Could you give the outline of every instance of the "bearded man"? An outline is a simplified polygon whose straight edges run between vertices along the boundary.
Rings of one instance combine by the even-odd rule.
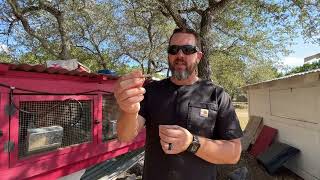
[[[133,140],[144,126],[146,127],[146,137],[143,178],[145,180],[216,180],[216,164],[234,164],[239,160],[241,152],[241,144],[239,139],[242,135],[241,128],[229,95],[220,87],[207,80],[201,80],[197,75],[197,65],[200,61],[203,55],[200,49],[199,36],[193,29],[175,29],[169,41],[168,51],[168,61],[172,76],[164,80],[152,82],[143,87],[144,79],[143,75],[139,71],[128,74],[120,78],[115,89],[115,96],[121,110],[120,116],[117,123],[118,140],[127,142]]]

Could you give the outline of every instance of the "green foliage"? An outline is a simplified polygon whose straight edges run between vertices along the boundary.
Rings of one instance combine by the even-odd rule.
[[[274,66],[274,62],[270,61],[260,62],[255,61],[255,62],[248,63],[246,69],[245,74],[246,80],[246,84],[250,84],[259,82],[267,80],[273,79],[279,76],[279,74],[277,70]]]
[[[172,22],[167,20],[156,8],[153,1],[148,1],[148,3],[133,0],[131,1],[114,1],[112,2],[115,8],[113,12],[116,16],[114,18],[115,23],[114,34],[115,36],[110,39],[113,43],[113,47],[109,50],[112,52],[113,56],[117,58],[119,62],[130,64],[138,64],[143,73],[154,74],[167,68],[166,53],[165,49],[167,48],[168,37],[175,26]]]
[[[198,72],[209,67],[213,70],[211,75],[206,71],[213,80],[224,87],[233,96],[240,94],[239,88],[247,83],[253,83],[281,76],[275,68],[280,56],[284,56],[290,53],[287,48],[292,44],[292,39],[301,34],[308,40],[319,44],[319,37],[320,5],[314,1],[261,1],[243,0],[229,1],[225,0],[217,1],[201,1],[179,0],[175,1],[155,0],[127,0],[115,1],[111,0],[99,1],[79,1],[67,0],[65,1],[19,1],[16,5],[25,10],[23,15],[28,21],[36,36],[32,36],[22,25],[21,21],[14,16],[12,6],[7,1],[0,4],[0,26],[4,28],[0,29],[0,43],[9,42],[9,48],[13,52],[9,55],[0,54],[1,61],[6,61],[10,62],[14,59],[18,59],[20,63],[28,63],[32,64],[43,63],[47,60],[59,59],[59,54],[64,47],[72,59],[76,59],[94,71],[105,68],[114,70],[120,75],[138,69],[155,76],[163,77],[163,73],[167,68],[167,55],[165,51],[171,31],[182,21],[199,32],[205,52],[206,67],[202,67]],[[36,8],[43,3],[61,12],[60,27],[57,19],[49,10]],[[318,65],[306,65],[291,71],[295,73],[311,69]],[[46,47],[39,39],[45,39]],[[65,39],[62,41],[62,33]]]
[[[231,97],[235,97],[236,95],[240,93],[240,91],[239,87],[243,86],[245,83],[245,78],[244,73],[245,69],[245,65],[241,60],[230,57],[225,55],[225,54],[218,53],[213,55],[210,58],[212,65],[212,80],[219,85],[220,85],[225,88],[228,93],[229,93]]]
[[[11,56],[5,53],[1,53],[0,51],[0,63],[12,63],[13,61],[12,57],[9,57]]]
[[[96,58],[98,58],[94,55],[89,53],[83,49],[79,48],[72,48],[71,51],[71,56],[76,58],[80,63],[82,63],[89,68],[93,72],[98,70],[101,69],[100,65],[97,63]]]
[[[285,74],[288,75],[298,73],[304,72],[316,69],[319,69],[320,67],[320,59],[319,61],[311,63],[311,64],[308,63],[301,66],[297,67],[293,69],[287,73]]]
[[[19,63],[32,64],[43,64],[48,60],[55,60],[56,58],[56,57],[42,50],[44,49],[40,48],[39,49],[37,52],[38,53],[32,52],[27,52],[23,54],[19,57]]]
[[[268,61],[256,62],[258,61],[245,62],[240,59],[236,56],[232,56],[221,53],[217,53],[210,56],[210,60],[212,64],[212,80],[217,84],[225,88],[225,90],[229,93],[232,98],[237,98],[245,93],[240,88],[246,85],[259,82],[275,78],[280,75],[279,74],[274,66],[274,62]]]

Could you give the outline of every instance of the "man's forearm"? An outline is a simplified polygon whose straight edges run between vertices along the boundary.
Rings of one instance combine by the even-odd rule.
[[[123,112],[120,112],[120,115],[117,122],[117,132],[118,138],[120,141],[127,142],[131,141],[138,135],[140,128],[140,126],[138,118],[138,113],[131,114]]]
[[[233,164],[237,163],[240,158],[241,152],[241,143],[240,139],[228,140],[213,140],[202,137],[198,137],[201,145],[196,154],[199,157],[211,163],[218,164]]]

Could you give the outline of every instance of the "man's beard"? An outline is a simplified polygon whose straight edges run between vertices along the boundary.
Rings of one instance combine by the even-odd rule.
[[[195,71],[197,67],[197,63],[196,62],[192,64],[189,66],[186,65],[188,64],[182,59],[176,59],[173,63],[172,65],[169,61],[169,68],[172,74],[172,77],[176,78],[178,80],[184,80],[190,77],[191,74]],[[175,69],[175,65],[181,63],[183,63],[183,65],[187,66],[186,69],[182,71],[176,71]]]

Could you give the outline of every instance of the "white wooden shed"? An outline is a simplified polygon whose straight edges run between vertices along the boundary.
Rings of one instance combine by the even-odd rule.
[[[296,74],[258,83],[249,85],[244,88],[248,94],[249,116],[259,116],[263,117],[263,123],[274,128],[278,129],[278,133],[277,140],[284,143],[288,144],[301,150],[301,153],[286,163],[285,166],[306,180],[320,180],[320,69],[310,71]]]

